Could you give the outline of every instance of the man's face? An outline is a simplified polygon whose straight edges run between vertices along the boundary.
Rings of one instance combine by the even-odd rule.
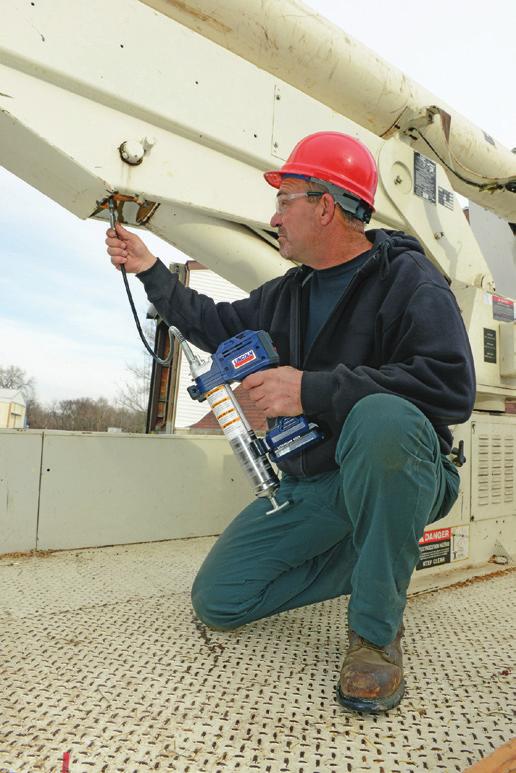
[[[289,200],[285,198],[288,194],[303,193],[309,190],[307,183],[302,180],[287,177],[282,180],[277,196],[281,211],[274,214],[270,221],[271,226],[278,229],[279,251],[283,258],[292,259],[310,265],[313,246],[317,241],[318,231],[316,213],[319,198],[311,199],[307,197],[301,197]]]

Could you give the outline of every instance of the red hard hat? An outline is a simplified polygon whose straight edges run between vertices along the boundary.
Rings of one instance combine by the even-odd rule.
[[[286,162],[279,170],[265,172],[264,177],[271,186],[279,188],[283,175],[301,176],[309,180],[326,181],[343,189],[366,203],[373,209],[378,176],[375,160],[366,146],[354,137],[337,132],[326,132],[322,131],[308,136],[298,142]]]

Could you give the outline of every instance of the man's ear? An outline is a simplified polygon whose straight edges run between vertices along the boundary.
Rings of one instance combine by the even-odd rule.
[[[328,225],[332,221],[335,216],[335,212],[336,206],[335,202],[333,198],[330,194],[326,193],[321,197],[320,202],[322,211],[321,212],[321,225]]]

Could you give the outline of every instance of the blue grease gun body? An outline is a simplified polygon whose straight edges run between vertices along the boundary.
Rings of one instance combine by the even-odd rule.
[[[279,505],[274,497],[280,484],[279,480],[270,462],[280,460],[297,453],[324,438],[319,427],[302,416],[280,418],[272,429],[267,432],[264,438],[258,438],[250,426],[230,386],[231,383],[242,381],[248,375],[279,364],[279,357],[268,334],[264,331],[253,331],[247,330],[221,343],[209,361],[196,357],[183,337],[179,339],[190,366],[191,373],[195,383],[188,388],[191,398],[200,401],[206,400],[244,470],[251,480],[256,496],[268,496],[273,507],[267,513],[273,513],[286,506],[288,502]]]

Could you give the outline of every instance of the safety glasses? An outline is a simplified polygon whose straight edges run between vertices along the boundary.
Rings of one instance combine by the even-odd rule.
[[[276,197],[276,213],[283,214],[286,210],[289,202],[296,199],[305,197],[308,198],[321,197],[325,193],[320,191],[305,191],[307,192],[285,193],[278,193]]]

